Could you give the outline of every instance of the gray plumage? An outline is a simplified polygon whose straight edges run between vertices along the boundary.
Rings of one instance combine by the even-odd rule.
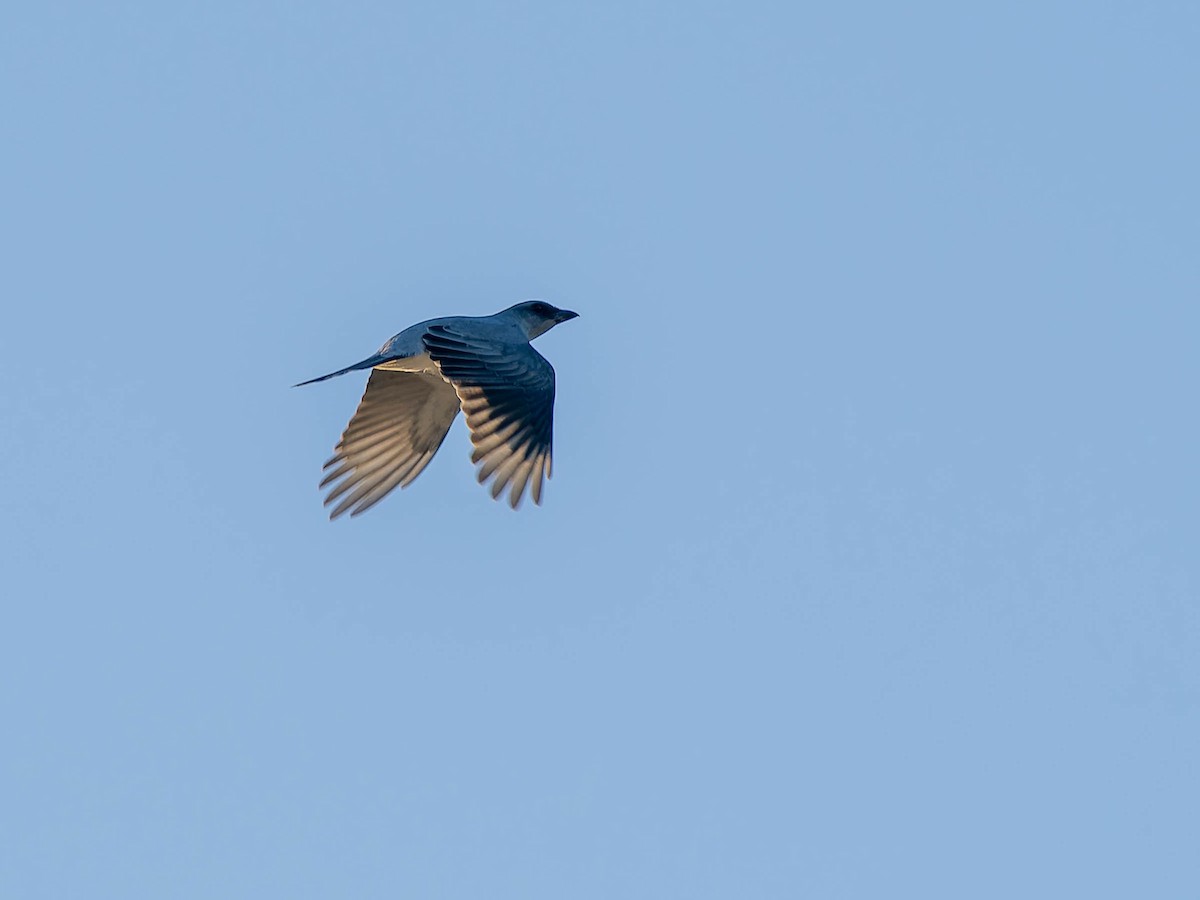
[[[310,384],[357,370],[372,370],[362,399],[328,462],[320,488],[330,487],[324,505],[332,505],[331,520],[348,511],[354,516],[368,510],[397,487],[404,488],[422,472],[440,447],[458,411],[463,410],[471,436],[480,484],[491,479],[490,492],[495,499],[507,490],[511,508],[518,508],[527,490],[540,505],[544,479],[551,475],[555,375],[552,367],[530,344],[531,340],[578,314],[540,301],[528,301],[487,317],[447,317],[419,323],[394,336],[374,355],[351,366],[300,384]]]

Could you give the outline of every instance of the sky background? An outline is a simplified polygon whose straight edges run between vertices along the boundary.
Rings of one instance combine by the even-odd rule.
[[[7,8],[0,31],[0,448],[7,462],[0,475],[0,896],[8,898],[387,898],[1194,897],[1200,894],[1200,427],[1199,6],[1041,1],[1034,3],[25,3]],[[421,479],[358,519],[328,523],[315,484],[364,387],[361,373],[297,390],[289,385],[361,359],[402,328],[434,315],[491,313],[536,296],[582,313],[536,343],[558,372],[554,474],[543,505],[513,512],[475,485],[462,419]]]

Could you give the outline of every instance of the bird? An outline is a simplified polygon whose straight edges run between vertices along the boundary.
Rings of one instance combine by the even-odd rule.
[[[325,467],[320,489],[330,488],[324,500],[332,521],[348,511],[353,518],[371,508],[395,489],[411,485],[438,451],[460,409],[465,417],[473,446],[472,463],[478,465],[478,482],[489,485],[494,500],[507,489],[511,509],[519,509],[527,487],[535,504],[541,505],[543,480],[551,475],[555,369],[529,342],[578,314],[540,300],[527,300],[490,316],[458,316],[429,319],[393,335],[375,354],[353,365],[295,385],[301,387],[360,370],[371,370],[365,392]]]

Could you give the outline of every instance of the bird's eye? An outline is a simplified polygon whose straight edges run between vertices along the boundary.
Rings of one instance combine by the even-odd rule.
[[[538,302],[534,307],[534,311],[538,314],[544,316],[549,316],[552,314],[552,310],[547,304]]]

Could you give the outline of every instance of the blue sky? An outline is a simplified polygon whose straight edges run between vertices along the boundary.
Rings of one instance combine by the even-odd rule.
[[[1200,11],[1187,3],[841,4],[124,4],[14,7],[0,30],[0,238],[3,518],[0,528],[0,895],[7,897],[1193,897],[1198,890],[1200,718],[1198,325]],[[582,313],[537,342],[558,371],[555,472],[543,507],[513,513],[475,485],[462,421],[419,481],[354,521],[327,522],[315,483],[363,388],[360,374],[294,391],[289,385],[363,358],[397,330],[432,315],[487,313],[538,296]]]

